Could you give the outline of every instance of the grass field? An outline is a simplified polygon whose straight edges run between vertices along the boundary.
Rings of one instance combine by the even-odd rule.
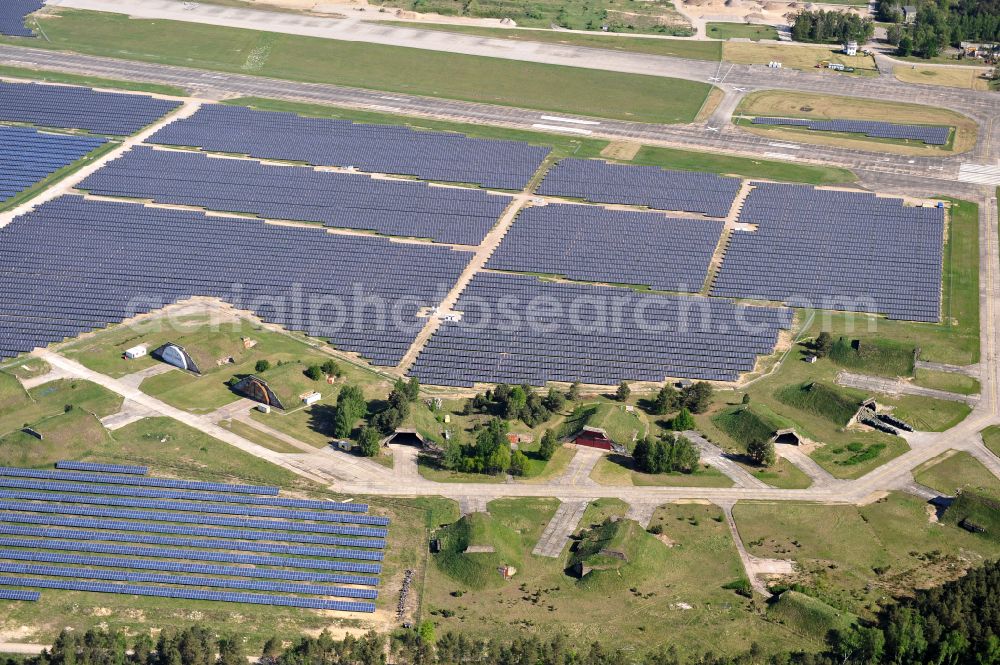
[[[909,377],[913,375],[915,362],[915,348],[907,344],[885,339],[853,340],[846,337],[840,337],[834,343],[829,355],[830,359],[836,364],[847,369],[887,377]],[[854,343],[855,341],[859,342],[856,349]]]
[[[855,614],[838,610],[818,599],[793,590],[789,590],[782,593],[767,606],[767,618],[781,624],[801,635],[825,635],[831,630],[847,630],[857,619]]]
[[[963,402],[936,399],[913,395],[905,395],[891,398],[881,397],[879,402],[895,407],[893,413],[919,430],[924,431],[941,432],[952,428],[967,417],[971,411],[971,407]]]
[[[924,155],[947,152],[964,152],[974,147],[978,133],[977,124],[969,118],[955,112],[927,106],[811,93],[796,93],[784,91],[765,90],[746,95],[734,114],[748,117],[759,116],[773,116],[798,118],[877,120],[892,118],[893,122],[904,124],[940,125],[956,128],[951,143],[945,146],[929,146],[918,142],[904,143],[873,139],[858,135],[839,136],[835,133],[785,128],[765,128],[758,126],[744,126],[745,130],[767,136],[785,137],[791,140],[817,144],[880,150],[897,154]]]
[[[536,42],[650,54],[700,60],[717,61],[721,59],[722,53],[721,44],[705,41],[623,36],[601,32],[592,34],[545,30],[525,30],[467,25],[397,21],[378,21],[377,26],[386,24],[416,29],[451,32],[516,41]]]
[[[64,380],[47,383],[25,392],[11,374],[0,372],[0,436],[4,437],[24,427],[38,424],[65,413],[68,407],[77,409],[103,417],[120,411],[122,398],[88,381]],[[51,446],[38,446],[37,441],[31,447],[46,449],[50,447],[58,450],[66,446],[65,452],[69,455],[69,450],[76,442],[67,440],[55,443]],[[0,450],[0,456],[7,454],[21,454],[12,449]]]
[[[660,474],[649,474],[635,471],[630,457],[612,455],[603,457],[597,464],[591,474],[591,479],[601,485],[624,486],[665,486],[688,487],[730,487],[734,484],[731,479],[713,467],[702,465],[690,474],[676,472]]]
[[[569,553],[555,560],[530,554],[558,504],[551,499],[503,499],[487,505],[492,518],[518,534],[524,546],[523,566],[511,581],[475,594],[440,571],[436,564],[429,567],[424,608],[436,625],[437,634],[457,629],[471,636],[505,639],[528,632],[539,635],[564,634],[569,644],[588,644],[598,640],[643,654],[657,635],[679,635],[672,643],[684,654],[702,652],[709,641],[717,652],[738,648],[749,634],[767,648],[793,636],[787,629],[766,621],[749,607],[751,603],[720,587],[743,573],[720,508],[709,505],[669,505],[658,508],[650,525],[661,525],[665,543],[650,543],[664,548],[655,556],[656,566],[641,564],[630,572],[630,584],[594,585],[579,583],[565,573]],[[624,514],[625,504],[612,500],[592,503],[580,524],[582,529],[600,523],[608,516]],[[806,639],[804,648],[820,646],[821,638]]]
[[[914,470],[914,478],[920,483],[943,494],[953,496],[964,491],[973,491],[1000,499],[1000,479],[996,478],[989,470],[967,452],[961,451],[949,451]]]
[[[984,91],[989,90],[988,68],[942,67],[911,65],[898,65],[893,68],[895,78],[908,83],[926,84]]]
[[[788,503],[772,504],[739,502],[734,509],[734,516],[750,554],[796,560],[798,570],[794,578],[809,594],[841,612],[849,612],[870,620],[881,604],[899,593],[911,593],[914,587],[925,587],[958,576],[964,570],[1000,553],[1000,547],[956,528],[930,522],[926,502],[918,498],[894,492],[886,498],[862,507]]]
[[[778,31],[771,25],[759,25],[730,22],[707,22],[706,27],[706,33],[709,38],[724,40],[736,38],[750,39],[755,41],[762,40],[778,40]]]
[[[851,171],[841,168],[798,164],[725,155],[721,154],[694,152],[660,147],[644,146],[629,163],[640,165],[649,165],[675,169],[725,174],[743,177],[821,185],[852,183],[857,178]]]
[[[784,403],[802,410],[824,417],[836,425],[845,426],[856,413],[860,402],[865,398],[864,394],[857,391],[846,390],[819,382],[813,382],[805,384],[788,386],[776,392],[776,398]]]
[[[1000,426],[992,425],[982,431],[981,435],[986,446],[996,455],[1000,456]]]
[[[574,30],[599,31],[606,27],[611,33],[649,33],[685,36],[694,34],[689,21],[668,2],[656,2],[600,0],[589,2],[585,0],[537,0],[530,5],[509,3],[501,0],[478,0],[475,4],[458,0],[377,0],[374,4],[420,13],[487,18],[512,18],[518,26],[540,28],[559,27]]]
[[[803,70],[816,71],[816,65],[822,61],[841,64],[855,68],[856,72],[852,74],[837,72],[833,70],[822,70],[831,76],[846,75],[863,76],[874,76],[878,73],[872,56],[848,56],[842,53],[840,46],[768,44],[737,42],[727,42],[723,48],[723,60],[739,64],[766,64],[773,61],[781,62],[783,67]]]
[[[980,382],[976,379],[963,374],[951,372],[945,372],[916,368],[914,375],[914,384],[924,387],[967,395],[979,394],[981,389]]]
[[[36,45],[90,54],[317,83],[327,83],[576,114],[657,123],[687,123],[696,116],[712,87],[705,83],[453,54],[423,50],[168,21],[134,20],[123,15],[70,10],[40,21],[50,40]]]
[[[812,483],[811,479],[795,465],[780,456],[772,467],[761,468],[754,464],[750,464],[737,460],[740,465],[757,478],[767,484],[782,489],[804,489],[810,487]]]
[[[223,421],[218,424],[224,428],[246,439],[271,450],[281,453],[301,453],[302,451],[298,448],[288,444],[248,424],[238,420],[234,419],[233,420]]]
[[[112,79],[25,68],[2,65],[0,69],[0,77],[11,77],[22,78],[53,83],[60,83],[85,86],[89,87],[117,89],[179,97],[188,97],[188,92],[182,88],[160,84]]]

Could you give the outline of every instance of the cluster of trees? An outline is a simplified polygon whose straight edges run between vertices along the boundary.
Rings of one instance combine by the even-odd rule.
[[[416,377],[412,377],[409,381],[397,380],[386,401],[386,406],[372,416],[370,425],[385,435],[393,433],[406,419],[410,414],[411,406],[419,397],[420,386],[419,381]]]
[[[472,473],[500,474],[505,472],[520,476],[524,473],[528,460],[525,454],[519,450],[513,450],[508,438],[509,430],[508,422],[495,416],[477,430],[474,444],[465,446],[453,439],[447,442],[441,462],[444,468]]]
[[[420,384],[415,377],[408,381],[398,380],[389,395],[384,406],[372,415],[368,422],[357,431],[357,439],[361,453],[372,458],[380,453],[379,442],[383,435],[391,434],[409,415],[412,403],[419,398]],[[353,384],[342,387],[337,399],[332,427],[334,436],[341,438],[354,436],[357,423],[369,415],[370,406],[361,389]],[[323,366],[320,371],[325,372],[327,367]]]
[[[690,473],[696,469],[700,459],[700,453],[697,447],[688,439],[682,435],[666,434],[660,438],[656,439],[645,437],[636,442],[633,452],[633,458],[636,470],[652,474],[675,472]]]
[[[309,378],[315,381],[321,380],[327,377],[339,377],[342,373],[338,364],[333,359],[327,359],[324,363],[311,365],[305,370],[305,375]]]
[[[652,403],[651,410],[654,415],[665,415],[680,410],[685,409],[691,413],[704,413],[711,404],[713,393],[713,387],[708,382],[696,382],[679,390],[670,385],[665,385],[658,393]],[[690,428],[672,427],[677,430]]]
[[[883,0],[879,3],[877,15],[880,21],[894,23],[887,31],[888,40],[896,46],[900,55],[914,55],[926,58],[936,57],[949,44],[956,47],[963,41],[993,43],[1000,42],[1000,5],[994,0],[960,0],[956,2],[946,0],[917,2],[918,9],[914,22],[904,25],[899,24],[904,20],[902,5],[909,4],[909,0]]]
[[[466,415],[476,412],[490,414],[509,420],[521,420],[531,428],[548,421],[554,413],[561,412],[565,406],[568,396],[552,387],[544,397],[531,386],[526,385],[512,386],[505,384],[499,384],[493,389],[477,395],[466,404]]]
[[[874,21],[870,18],[863,18],[858,15],[846,12],[817,10],[803,10],[794,15],[791,31],[793,39],[800,42],[825,43],[843,43],[853,40],[863,43],[869,40],[874,34]]]
[[[747,446],[747,455],[758,465],[764,467],[769,467],[774,465],[776,461],[776,456],[775,445],[772,440],[762,439],[754,439],[749,442]]]
[[[817,358],[823,358],[829,355],[834,346],[834,342],[831,334],[826,331],[822,331],[810,345],[812,351]]]
[[[755,644],[742,654],[723,656],[710,653],[682,658],[672,646],[660,644],[644,655],[623,648],[595,643],[585,647],[562,636],[546,638],[526,634],[513,640],[481,639],[450,632],[438,638],[429,622],[387,637],[374,634],[335,640],[327,632],[315,637],[300,637],[286,648],[273,638],[262,648],[261,665],[439,665],[841,665],[920,664],[989,665],[1000,661],[1000,562],[990,562],[959,579],[931,589],[917,591],[914,597],[887,606],[873,623],[832,631],[826,638],[826,647],[820,653],[782,652],[770,656]],[[58,637],[50,652],[20,660],[0,660],[5,665],[246,665],[247,659],[240,637],[218,637],[198,625],[182,631],[163,631],[155,643],[147,634],[128,641],[123,634],[93,628],[84,634],[67,631]]]
[[[354,430],[356,423],[367,415],[368,409],[368,404],[360,388],[352,385],[347,385],[342,388],[337,398],[336,407],[333,424],[333,432],[335,436],[342,438],[350,437]]]

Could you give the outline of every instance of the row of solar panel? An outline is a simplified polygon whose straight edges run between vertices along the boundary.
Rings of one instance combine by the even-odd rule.
[[[355,612],[373,613],[376,609],[374,603],[366,602],[357,602],[331,601],[308,598],[241,593],[207,591],[174,587],[160,587],[129,584],[117,584],[49,579],[45,578],[0,576],[0,585],[36,587],[40,588],[105,593],[226,602],[294,607]]]
[[[34,478],[108,484],[154,487],[176,488],[180,489],[276,496],[280,492],[277,487],[231,484],[148,477],[140,478],[123,476],[119,474],[108,475],[101,473],[71,472],[55,470],[31,469],[12,467],[0,467],[0,476],[11,477]]]
[[[56,468],[61,470],[79,471],[101,473],[140,475],[145,475],[149,472],[146,466],[94,463],[65,460],[56,462]]]

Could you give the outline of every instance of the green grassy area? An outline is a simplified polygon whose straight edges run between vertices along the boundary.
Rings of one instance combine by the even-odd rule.
[[[923,387],[966,395],[979,394],[981,389],[980,382],[976,379],[961,373],[939,371],[916,368],[913,383]]]
[[[832,630],[846,631],[858,618],[853,614],[839,610],[818,599],[793,590],[788,590],[783,592],[767,605],[767,618],[781,624],[801,635],[826,635]]]
[[[685,36],[694,34],[690,24],[670,3],[653,3],[631,0],[620,2],[601,0],[590,2],[583,0],[537,0],[529,5],[514,4],[500,0],[478,0],[475,4],[458,0],[379,0],[376,4],[418,13],[487,18],[511,18],[518,26],[541,28],[559,27],[572,30],[600,31],[605,28],[612,33],[648,33]]]
[[[31,200],[57,183],[80,170],[91,164],[96,160],[119,147],[119,143],[115,141],[108,141],[81,158],[57,170],[50,175],[4,201],[0,201],[0,212],[14,208]]]
[[[799,385],[789,385],[777,391],[774,395],[779,401],[802,410],[824,417],[836,425],[845,426],[855,414],[866,396],[859,391],[847,390],[818,381]]]
[[[738,461],[738,463],[760,480],[769,485],[782,489],[805,489],[812,485],[811,479],[798,467],[787,460],[779,457],[773,466],[764,468]]]
[[[951,505],[947,508],[942,517],[942,521],[967,530],[971,529],[976,537],[1000,545],[1000,501],[995,493],[983,493],[970,489],[961,493]]]
[[[936,399],[913,395],[888,397],[883,396],[879,398],[880,402],[894,407],[893,414],[920,431],[942,432],[952,428],[966,418],[971,412],[971,407],[963,402]]]
[[[915,360],[915,349],[907,344],[885,339],[851,340],[844,336],[835,341],[829,355],[830,359],[838,365],[847,369],[887,377],[908,377],[913,375]]]
[[[29,357],[19,360],[12,364],[4,366],[2,371],[6,373],[22,379],[29,379],[42,376],[49,373],[52,370],[48,363],[38,358]]]
[[[720,412],[712,418],[715,425],[744,447],[756,440],[770,440],[778,429],[795,428],[795,423],[775,413],[765,405],[755,404],[730,407]]]
[[[712,88],[709,84],[658,77],[454,54],[424,50],[169,21],[134,20],[122,15],[61,9],[59,16],[39,20],[51,41],[37,43],[41,46],[112,57],[316,83],[327,83],[600,117],[659,123],[685,123],[693,121]]]
[[[473,590],[479,590],[502,585],[505,581],[497,569],[508,564],[519,569],[523,566],[522,560],[525,546],[517,532],[485,513],[473,513],[465,516],[436,534],[441,543],[441,550],[433,559],[442,572],[453,580]]]
[[[609,455],[600,459],[591,474],[591,479],[602,485],[623,486],[667,486],[690,487],[731,487],[734,483],[730,478],[713,467],[702,465],[691,473],[674,472],[659,474],[649,474],[636,471],[631,457]]]
[[[669,551],[661,542],[647,532],[635,521],[625,519],[607,522],[582,532],[569,557],[568,566],[580,579],[579,584],[590,590],[604,589],[613,590],[628,585],[641,584],[669,564]]]
[[[857,614],[864,619],[872,619],[881,604],[918,586],[922,588],[959,576],[964,570],[1000,553],[1000,547],[951,526],[944,527],[931,521],[926,502],[916,497],[893,492],[888,497],[862,507],[788,503],[772,504],[739,502],[734,509],[734,516],[748,551],[756,556],[792,559],[797,563],[796,581],[800,590],[842,612]]]
[[[710,38],[725,40],[736,38],[750,39],[755,41],[762,40],[779,40],[778,31],[772,26],[730,22],[707,22],[706,27],[706,36]]]
[[[852,183],[857,177],[848,169],[764,160],[713,153],[705,153],[658,147],[644,146],[629,163],[640,165],[650,165],[682,170],[718,173],[742,177],[821,185]]]
[[[479,26],[436,23],[417,23],[402,21],[379,21],[378,25],[392,25],[422,30],[444,31],[517,41],[536,42],[650,54],[700,60],[717,61],[721,59],[722,52],[721,44],[705,41],[622,36],[617,34],[600,33],[588,34],[572,32],[544,30],[525,30]]]
[[[1000,456],[1000,426],[992,425],[980,432],[985,445],[996,455]]]
[[[246,423],[239,420],[234,419],[220,422],[219,425],[239,436],[252,442],[279,453],[301,453],[302,451],[298,448],[288,444]]]
[[[103,417],[117,412],[121,409],[122,398],[93,383],[80,380],[60,380],[44,384],[25,392],[12,375],[0,371],[0,436],[7,435],[26,426],[34,425],[66,412],[68,407],[79,409]]]
[[[613,441],[631,450],[636,439],[646,435],[647,427],[634,412],[626,411],[625,405],[609,403],[597,403],[578,406],[562,425],[559,434],[562,438],[570,437],[578,433],[586,426],[598,428],[604,430]]]
[[[524,547],[523,566],[511,581],[476,593],[443,573],[436,564],[428,569],[424,607],[438,634],[459,630],[471,637],[503,639],[529,632],[540,635],[563,634],[569,644],[588,644],[599,641],[642,654],[657,635],[683,635],[683,639],[671,640],[683,656],[704,653],[704,645],[710,642],[717,653],[746,647],[746,636],[751,634],[765,649],[793,638],[806,649],[821,647],[822,635],[800,639],[784,627],[771,622],[751,608],[750,602],[720,587],[743,573],[720,508],[710,505],[668,505],[658,508],[650,524],[662,528],[661,543],[642,537],[643,542],[663,548],[655,556],[658,564],[640,569],[629,583],[588,586],[565,574],[570,552],[555,560],[530,554],[558,504],[551,499],[503,499],[487,505],[492,518],[519,534]],[[616,499],[591,503],[581,523],[581,529],[600,524],[608,517],[624,515],[626,506]]]
[[[95,415],[78,407],[70,407],[62,412],[31,423],[32,430],[42,435],[45,439],[41,442],[35,437],[21,431],[11,432],[0,438],[0,453],[5,465],[24,467],[41,467],[49,464],[53,452],[57,450],[61,458],[73,458],[88,454],[92,451],[104,449],[112,440]]]
[[[996,478],[992,473],[969,453],[962,451],[949,451],[914,470],[914,478],[918,482],[945,495],[955,496],[961,492],[970,491],[1000,499],[1000,479]]]
[[[99,88],[119,89],[178,97],[188,97],[188,92],[182,88],[166,85],[134,81],[128,81],[72,74],[27,68],[0,65],[0,77],[14,77],[54,83],[60,83]]]

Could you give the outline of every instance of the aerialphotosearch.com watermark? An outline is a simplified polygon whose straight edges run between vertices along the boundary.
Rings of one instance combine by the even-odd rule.
[[[491,331],[512,336],[565,334],[604,336],[632,335],[649,338],[691,335],[761,336],[774,334],[777,329],[792,327],[791,309],[778,303],[737,301],[688,293],[661,293],[571,284],[560,298],[539,290],[538,294],[479,292],[473,288],[462,294],[454,308],[442,308],[453,285],[443,284],[421,289],[425,295],[379,294],[360,282],[335,292],[324,291],[321,285],[294,284],[286,289],[265,291],[233,283],[227,290],[202,295],[222,301],[238,311],[248,311],[261,320],[319,337],[391,334],[417,335],[430,321],[472,332]],[[792,295],[784,301],[794,308],[819,311],[818,329],[850,333],[863,328],[869,333],[877,333],[878,307],[874,300],[849,296],[814,300],[804,295]],[[208,326],[242,326],[241,317],[192,319],[183,309],[169,309],[177,300],[161,294],[145,293],[130,297],[125,318],[140,332]],[[139,317],[166,309],[163,316]]]

